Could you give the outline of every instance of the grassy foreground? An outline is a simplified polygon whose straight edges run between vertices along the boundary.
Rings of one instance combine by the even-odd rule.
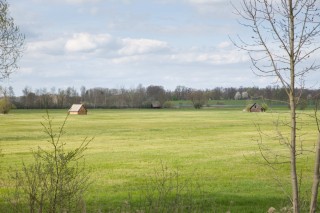
[[[280,117],[284,122],[288,116],[287,111],[263,113],[246,113],[239,110],[193,110],[90,110],[88,116],[69,116],[65,129],[66,133],[62,139],[70,146],[76,146],[86,137],[95,137],[85,155],[87,168],[91,169],[91,176],[92,184],[85,198],[87,206],[87,212],[102,212],[115,211],[128,202],[140,202],[142,190],[152,177],[159,175],[166,166],[170,170],[179,172],[179,178],[196,184],[193,199],[202,204],[201,211],[214,212],[265,212],[272,206],[278,209],[290,204],[283,190],[290,189],[289,180],[289,166],[283,165],[276,172],[265,166],[258,164],[261,160],[257,144],[259,138],[256,123],[264,133],[272,136],[276,135],[273,122]],[[8,115],[0,115],[0,148],[2,149],[1,168],[2,183],[1,194],[5,195],[6,191],[3,187],[7,180],[9,167],[20,168],[22,162],[31,162],[31,150],[43,145],[47,139],[40,124],[46,111],[36,110],[17,110]],[[304,113],[312,114],[312,110],[299,114],[303,126],[300,138],[307,148],[312,148],[316,138],[314,121]],[[306,184],[302,186],[302,191],[307,191],[311,186],[310,170],[313,166],[313,155],[309,153],[301,161],[303,176]],[[280,153],[286,153],[286,148],[279,145],[279,141],[267,136],[262,138],[264,144]],[[54,117],[55,125],[60,126],[66,115],[66,110],[49,110],[50,115]],[[276,177],[283,182],[283,189],[277,185]],[[1,195],[1,208],[5,208],[5,201]],[[286,133],[287,129],[283,128],[282,132]]]

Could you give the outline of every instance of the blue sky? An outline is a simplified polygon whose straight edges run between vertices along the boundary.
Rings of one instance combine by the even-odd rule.
[[[202,89],[220,87],[258,86],[262,87],[272,84],[272,79],[258,77],[253,74],[247,54],[238,50],[230,41],[229,36],[235,38],[237,34],[246,35],[246,30],[239,25],[230,2],[225,0],[13,0],[9,0],[11,15],[26,37],[26,42],[24,56],[19,62],[20,69],[12,75],[10,79],[2,82],[5,86],[12,85],[18,95],[26,85],[34,89],[47,88],[49,91],[52,87],[59,88],[74,87],[78,89],[82,86],[88,88],[97,87],[120,88],[133,88],[140,84],[144,86],[153,85],[161,85],[168,89],[173,89],[179,85]],[[319,83],[313,79],[309,83],[318,87]]]

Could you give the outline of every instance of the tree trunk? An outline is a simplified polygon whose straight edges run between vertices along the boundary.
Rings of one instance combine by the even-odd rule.
[[[293,2],[292,0],[288,0],[289,12],[289,28],[290,32],[289,36],[290,40],[290,53],[289,58],[290,56],[290,90],[289,94],[291,117],[291,144],[290,148],[291,162],[291,177],[292,193],[292,197],[293,213],[300,213],[299,200],[299,196],[298,181],[296,167],[296,114],[295,91],[295,19],[294,15]]]
[[[314,174],[312,190],[312,194],[310,206],[310,213],[315,213],[317,209],[318,188],[319,186],[319,176],[320,158],[320,132],[318,135],[318,138],[316,150],[314,169]]]
[[[299,202],[299,198],[298,181],[296,167],[296,118],[295,101],[291,96],[290,98],[291,118],[291,144],[290,148],[291,162],[291,175],[292,195],[292,202],[294,213],[299,213],[300,211]]]

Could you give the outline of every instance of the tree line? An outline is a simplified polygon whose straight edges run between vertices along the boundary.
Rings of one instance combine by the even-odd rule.
[[[195,89],[183,86],[178,86],[173,90],[167,90],[162,86],[156,85],[152,85],[145,87],[139,84],[136,88],[126,89],[127,88],[114,89],[97,87],[88,89],[83,86],[78,90],[73,87],[69,87],[65,89],[61,89],[51,88],[49,91],[47,88],[33,89],[29,87],[24,88],[21,96],[15,96],[14,91],[12,87],[0,87],[0,99],[5,100],[19,109],[60,109],[69,108],[72,104],[79,103],[85,104],[87,108],[143,108],[164,107],[171,108],[173,101],[187,101],[196,108],[200,108],[205,105],[211,100],[217,100],[218,104],[225,100],[272,100],[281,101],[285,104],[289,99],[284,88],[277,86],[268,86],[264,88],[252,87],[229,87],[225,88],[221,87],[217,87],[213,89]],[[313,97],[320,93],[320,89],[303,89],[298,91],[301,93],[300,104],[312,103]]]

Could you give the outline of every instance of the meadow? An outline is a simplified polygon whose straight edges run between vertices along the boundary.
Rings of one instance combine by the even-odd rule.
[[[66,142],[69,147],[77,146],[85,137],[94,138],[85,154],[86,166],[89,170],[92,182],[85,196],[87,212],[116,212],[129,202],[133,204],[138,203],[145,191],[143,190],[153,177],[163,175],[169,177],[171,171],[178,175],[182,184],[189,183],[195,186],[185,194],[190,197],[190,193],[200,212],[265,212],[272,206],[278,209],[290,205],[289,201],[284,191],[290,192],[289,171],[289,165],[282,164],[274,170],[264,164],[260,153],[258,144],[262,138],[262,144],[279,153],[286,154],[287,150],[286,146],[281,146],[276,138],[275,122],[280,119],[284,125],[289,115],[287,110],[271,111],[264,113],[250,113],[244,112],[240,109],[173,109],[149,110],[129,109],[127,110],[89,110],[88,115],[84,116],[70,115],[65,126],[66,133],[62,140]],[[11,167],[20,168],[23,161],[28,163],[32,161],[31,151],[39,146],[45,147],[47,138],[40,123],[46,113],[44,110],[15,110],[7,115],[0,115],[0,149],[2,149],[1,166],[1,173],[2,181],[0,210],[6,208],[4,196],[6,192],[4,188]],[[310,111],[299,111],[299,121],[302,126],[299,137],[305,148],[312,148],[316,140],[316,128],[314,120],[308,115],[314,113]],[[304,183],[301,190],[307,192],[311,186],[310,172],[313,166],[313,153],[307,152],[301,159],[301,172]],[[67,114],[67,110],[48,110],[53,119],[55,128],[59,127]],[[288,134],[288,130],[285,126],[279,127],[284,134]],[[263,134],[260,138],[258,128]],[[281,187],[277,184],[282,181]]]

